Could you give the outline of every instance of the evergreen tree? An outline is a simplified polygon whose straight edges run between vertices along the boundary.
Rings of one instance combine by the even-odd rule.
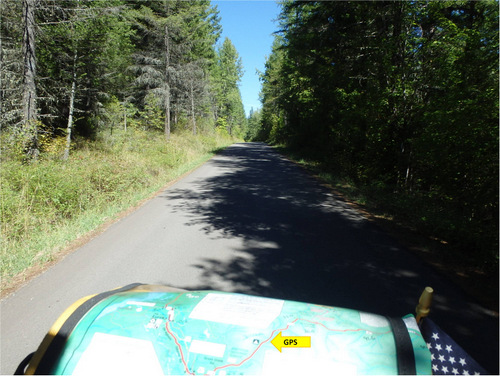
[[[255,141],[260,140],[259,137],[259,131],[261,127],[261,118],[262,118],[260,109],[254,111],[254,110],[255,109],[251,108],[247,122],[247,130],[244,139],[247,141]]]
[[[22,2],[14,0],[2,0],[0,3],[0,131],[13,131],[13,133],[21,129],[22,116],[22,112],[20,104],[22,103],[22,63],[22,37],[23,33],[22,28]]]
[[[246,119],[238,85],[243,75],[243,65],[236,49],[229,38],[226,38],[217,51],[217,63],[212,72],[212,86],[215,100],[214,107],[215,118],[217,124],[225,126],[230,134],[241,134],[246,127]]]
[[[417,199],[424,198],[441,219],[440,237],[455,238],[462,247],[494,250],[498,241],[498,124],[498,7],[497,1],[389,2],[283,2],[280,17],[280,31],[261,78],[263,83],[261,95],[263,104],[261,133],[268,141],[284,143],[303,150],[359,184],[382,188],[388,195],[398,192]]]
[[[137,75],[136,83],[142,92],[142,101],[148,92],[159,98],[165,113],[165,132],[167,139],[170,133],[172,112],[177,119],[180,113],[191,113],[193,118],[195,93],[204,93],[205,77],[214,58],[213,45],[217,39],[220,32],[216,12],[207,1],[193,2],[171,1],[156,2],[139,2],[134,12],[135,24],[137,31],[135,43],[137,47],[135,71]]]
[[[38,128],[37,91],[36,83],[37,75],[36,46],[35,35],[36,31],[35,10],[36,4],[35,0],[23,0],[23,45],[23,80],[22,84],[23,90],[23,129],[26,140],[25,147],[25,151],[27,156],[34,159],[38,158],[39,151]]]
[[[52,2],[41,8],[38,16],[41,20],[40,51],[39,55],[42,98],[40,108],[46,132],[53,132],[67,135],[66,158],[69,150],[73,128],[81,135],[89,136],[95,133],[99,125],[97,121],[100,111],[113,95],[123,97],[123,87],[126,87],[129,80],[125,72],[130,62],[132,47],[129,40],[131,31],[127,22],[119,13],[123,6],[123,1],[97,1],[69,0],[65,2]]]

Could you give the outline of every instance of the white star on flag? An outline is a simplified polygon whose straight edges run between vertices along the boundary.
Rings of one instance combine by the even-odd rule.
[[[420,330],[429,350],[431,356],[432,374],[437,374],[446,375],[451,374],[456,375],[489,374],[455,342],[433,322],[429,318],[425,318],[420,325]]]

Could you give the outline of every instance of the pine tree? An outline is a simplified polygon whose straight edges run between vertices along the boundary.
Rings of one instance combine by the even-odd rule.
[[[243,65],[236,49],[228,37],[227,37],[217,51],[217,64],[214,68],[213,75],[213,89],[215,101],[215,106],[216,122],[227,125],[228,134],[232,134],[235,129],[240,133],[246,125],[246,120],[238,84],[243,75]]]
[[[23,130],[26,138],[25,151],[28,157],[37,160],[39,153],[38,126],[37,93],[36,81],[37,75],[36,46],[35,35],[36,31],[35,14],[36,0],[23,0],[23,68],[23,97],[22,101],[23,105]]]

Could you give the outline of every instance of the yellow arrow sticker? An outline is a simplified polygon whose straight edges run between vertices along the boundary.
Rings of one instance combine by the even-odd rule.
[[[282,347],[301,348],[311,348],[311,336],[291,336],[283,337],[280,330],[279,334],[270,342],[281,352]]]

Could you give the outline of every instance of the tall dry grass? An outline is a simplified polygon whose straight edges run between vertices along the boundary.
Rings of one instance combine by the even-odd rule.
[[[39,161],[28,164],[4,152],[0,166],[1,182],[0,190],[1,232],[0,271],[3,285],[8,284],[13,277],[31,266],[50,261],[55,253],[77,238],[95,229],[100,225],[153,193],[172,180],[207,160],[218,150],[234,142],[229,137],[213,132],[193,136],[190,132],[173,134],[170,141],[166,141],[161,133],[148,132],[130,128],[125,132],[116,130],[113,134],[102,133],[95,142],[83,142],[72,152],[68,161],[62,161],[60,148],[48,146]]]

